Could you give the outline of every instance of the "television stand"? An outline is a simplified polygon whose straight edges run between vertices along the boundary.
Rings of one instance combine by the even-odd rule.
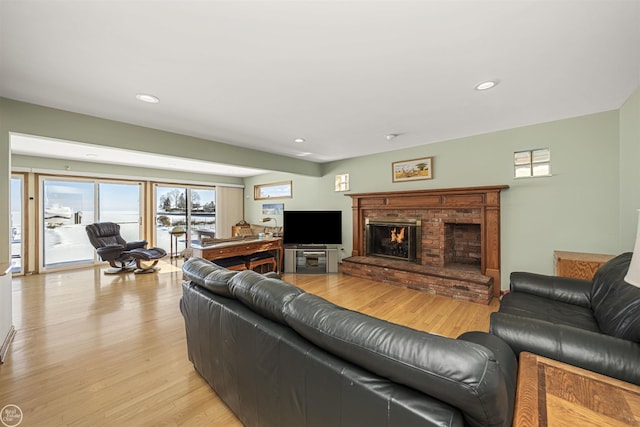
[[[324,245],[295,245],[285,247],[285,262],[284,269],[285,273],[308,274],[313,274],[338,273],[338,248],[329,248]]]

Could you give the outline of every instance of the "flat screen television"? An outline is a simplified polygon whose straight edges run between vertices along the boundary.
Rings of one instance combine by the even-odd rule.
[[[285,210],[283,213],[283,244],[312,245],[319,245],[342,244],[342,211],[299,211]]]

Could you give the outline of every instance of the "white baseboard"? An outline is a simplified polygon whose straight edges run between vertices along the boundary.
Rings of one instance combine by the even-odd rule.
[[[0,364],[4,363],[6,356],[6,355],[16,333],[16,331],[13,325],[12,325],[5,339],[0,348]]]

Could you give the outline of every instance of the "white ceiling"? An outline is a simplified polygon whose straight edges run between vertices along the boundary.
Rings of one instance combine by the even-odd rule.
[[[501,0],[273,1],[200,1],[0,0],[0,96],[284,155],[320,162],[354,157],[619,108],[640,84],[640,0],[546,1]],[[150,93],[161,99],[159,104],[145,104],[135,99],[136,93]],[[500,81],[496,87],[483,93],[473,89],[477,83],[491,79]],[[392,132],[401,135],[389,141],[384,136]],[[298,137],[307,139],[303,144],[293,142]]]

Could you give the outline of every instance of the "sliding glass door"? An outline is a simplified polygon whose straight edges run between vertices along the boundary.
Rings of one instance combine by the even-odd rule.
[[[184,249],[191,246],[193,239],[197,239],[199,235],[198,231],[203,230],[211,235],[215,234],[215,188],[211,187],[207,188],[190,186],[171,186],[155,185],[156,225],[156,246],[163,248],[172,256],[177,255]]]
[[[24,274],[24,249],[23,242],[24,230],[23,226],[24,222],[24,214],[23,210],[24,204],[24,177],[21,175],[15,175],[11,177],[10,216],[10,233],[11,251],[12,271],[13,275]]]
[[[188,199],[191,201],[190,210],[190,229],[195,239],[198,238],[198,231],[200,230],[211,233],[215,233],[216,217],[215,194],[215,190],[211,189],[196,188],[188,189],[190,195]]]
[[[121,236],[127,241],[139,240],[142,234],[141,225],[141,189],[142,185],[139,183],[98,183],[98,201],[99,199],[98,221],[103,222],[114,222],[119,224]]]
[[[93,262],[95,250],[88,239],[84,228],[86,224],[93,222],[95,207],[95,184],[90,181],[51,179],[43,179],[42,184],[41,212],[42,262],[44,268],[74,263],[85,262]]]
[[[184,187],[174,187],[157,185],[155,188],[156,224],[156,237],[155,235],[156,246],[163,248],[171,257],[179,252],[178,245],[183,249],[187,246],[187,210],[186,195],[187,189]]]
[[[42,268],[49,268],[70,264],[93,263],[97,258],[96,252],[88,239],[85,229],[86,225],[100,221],[115,222],[121,224],[121,234],[125,240],[137,240],[141,238],[140,213],[140,206],[142,187],[140,183],[124,183],[81,179],[41,178],[42,194],[41,203]]]

